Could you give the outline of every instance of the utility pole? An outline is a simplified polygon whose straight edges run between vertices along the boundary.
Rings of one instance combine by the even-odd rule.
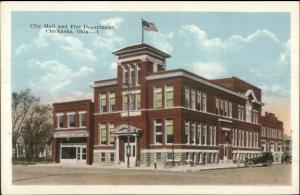
[[[131,153],[130,140],[130,102],[131,98],[130,85],[128,80],[127,87],[126,85],[127,89],[126,93],[127,97],[127,125],[128,129],[127,134],[127,145],[126,149],[127,161],[127,168],[130,168],[130,157]]]
[[[129,117],[130,111],[129,112],[130,106],[130,100],[129,89],[129,85],[128,83],[127,92],[127,106],[128,122],[127,120],[128,124],[127,139],[127,146],[126,150],[127,160],[127,168],[130,168],[130,160],[129,162],[131,150],[130,145],[130,115]]]

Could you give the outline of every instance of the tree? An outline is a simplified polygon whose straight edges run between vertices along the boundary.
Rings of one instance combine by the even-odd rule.
[[[40,152],[47,151],[47,145],[51,140],[52,136],[51,113],[51,107],[48,105],[44,105],[40,103],[40,99],[31,94],[30,88],[25,90],[18,93],[14,92],[12,95],[12,112],[13,142],[13,146],[15,149],[15,158],[17,158],[17,143],[19,138],[22,138],[25,146],[25,155],[27,160],[30,161],[33,159],[38,160]]]
[[[23,129],[23,136],[25,145],[26,155],[27,160],[30,161],[33,159],[37,161],[39,157],[39,153],[42,152],[47,149],[47,145],[50,140],[52,136],[51,132],[52,126],[49,120],[50,118],[51,120],[51,110],[50,106],[46,105],[36,105],[31,113],[29,118],[25,120],[24,126]]]
[[[25,90],[18,93],[17,92],[13,92],[12,97],[12,127],[13,137],[12,135],[13,140],[12,145],[13,143],[13,147],[15,150],[15,158],[17,158],[17,142],[20,137],[21,136],[25,121],[31,114],[34,110],[33,107],[37,104],[39,103],[39,98],[36,97],[32,95],[30,89]]]

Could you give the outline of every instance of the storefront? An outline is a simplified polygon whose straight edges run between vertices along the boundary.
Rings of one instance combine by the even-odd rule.
[[[83,132],[56,132],[54,135],[55,139],[59,140],[58,141],[58,152],[59,162],[63,164],[75,164],[73,163],[82,164],[86,164],[87,162],[88,154],[87,146],[88,148],[88,134],[89,133],[81,131]]]

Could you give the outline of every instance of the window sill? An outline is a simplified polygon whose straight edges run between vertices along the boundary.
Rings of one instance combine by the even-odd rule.
[[[129,116],[140,116],[141,115],[141,111],[139,110],[132,110],[130,111],[129,112]],[[128,111],[125,111],[121,112],[121,117],[125,117],[128,116]]]

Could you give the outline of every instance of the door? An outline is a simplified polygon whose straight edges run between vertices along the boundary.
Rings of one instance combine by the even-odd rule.
[[[228,145],[224,145],[224,153],[223,160],[225,160],[225,162],[228,158]]]
[[[77,162],[80,163],[85,163],[86,159],[86,147],[84,146],[78,146],[80,147],[76,147],[77,151]]]
[[[224,134],[224,148],[223,155],[224,153],[223,157],[223,161],[224,159],[226,161],[228,158],[228,152],[229,140],[229,136],[227,131],[225,131]]]
[[[129,147],[128,147],[128,143],[125,143],[124,146],[124,153],[125,163],[127,166],[127,159],[128,161],[127,155],[127,151],[126,149],[128,148],[129,154],[129,162],[130,167],[135,167],[136,159],[136,144],[134,143],[129,143]]]

